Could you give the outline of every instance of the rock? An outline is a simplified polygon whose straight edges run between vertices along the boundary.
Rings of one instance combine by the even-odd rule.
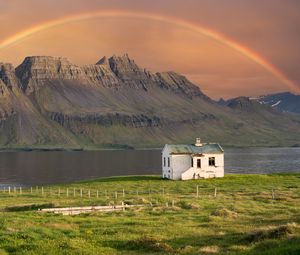
[[[11,88],[15,86],[20,86],[20,83],[16,75],[15,70],[12,64],[8,63],[0,63],[0,78],[4,83],[7,87]]]
[[[90,123],[106,127],[109,127],[115,125],[119,125],[123,126],[136,128],[149,127],[157,127],[161,125],[161,121],[159,117],[155,116],[150,117],[142,114],[140,115],[129,115],[116,113],[114,114],[108,114],[102,115],[104,114],[94,113],[86,114],[82,116],[78,115],[68,115],[60,113],[50,113],[50,119],[56,121],[61,125],[69,128],[75,125],[76,127],[76,123],[83,123],[88,124]]]
[[[97,65],[105,65],[109,66],[109,62],[106,56],[102,57],[96,64]]]
[[[137,66],[134,60],[130,59],[128,55],[126,54],[122,56],[115,56],[115,55],[109,58],[109,64],[111,69],[122,83],[126,86],[125,87],[137,88],[137,89],[141,88],[145,90],[149,89],[154,83],[155,81],[151,78],[155,76],[152,76],[149,71],[144,70]]]
[[[93,84],[98,86],[102,86],[108,88],[116,88],[121,86],[121,83],[117,76],[112,71],[109,66],[110,65],[102,64],[101,65],[97,64],[98,65],[86,65],[82,67],[83,72],[86,77],[85,78],[85,79],[88,83]]]
[[[187,78],[174,72],[162,72],[164,73],[159,73],[155,74],[159,77],[159,82],[161,87],[165,89],[170,90],[178,94],[184,94],[191,98],[199,96],[203,98],[209,99],[208,97],[203,94],[199,88],[187,80]]]

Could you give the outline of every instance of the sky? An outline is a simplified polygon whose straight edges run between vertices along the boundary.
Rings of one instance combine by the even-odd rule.
[[[120,55],[126,53],[140,66],[154,72],[171,70],[183,74],[202,89],[204,93],[215,99],[242,96],[253,96],[284,91],[289,91],[299,94],[300,90],[300,1],[294,0],[147,0],[0,0],[0,62],[10,62],[16,66],[20,64],[26,56],[41,55],[64,56],[77,65],[96,63],[102,56]],[[47,27],[42,24],[53,24],[59,20],[68,20]],[[102,13],[112,13],[107,16]]]

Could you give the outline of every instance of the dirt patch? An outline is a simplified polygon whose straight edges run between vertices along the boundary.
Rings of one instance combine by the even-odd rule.
[[[204,253],[211,254],[219,253],[219,249],[220,250],[218,246],[205,246],[201,248],[200,251]]]

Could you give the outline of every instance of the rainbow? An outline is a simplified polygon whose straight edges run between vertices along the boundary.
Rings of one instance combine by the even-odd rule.
[[[182,28],[197,33],[199,33],[212,39],[238,52],[259,65],[283,82],[291,90],[299,92],[299,87],[290,80],[283,72],[252,50],[244,46],[225,35],[194,23],[174,17],[152,14],[141,12],[136,12],[121,10],[101,10],[98,11],[68,16],[54,20],[51,20],[37,25],[19,32],[0,42],[0,50],[17,43],[35,34],[51,28],[65,24],[96,18],[120,17],[144,19],[168,23]]]

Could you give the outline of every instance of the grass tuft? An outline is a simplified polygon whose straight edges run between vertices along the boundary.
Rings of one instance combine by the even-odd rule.
[[[176,205],[179,207],[183,209],[192,209],[193,208],[192,204],[191,204],[186,201],[182,200],[183,201],[179,201]]]
[[[277,227],[273,227],[268,229],[262,230],[257,231],[249,234],[245,239],[248,242],[257,242],[262,241],[268,239],[280,239],[286,237],[291,234],[295,233],[297,226],[297,224],[293,223],[289,224],[283,225]]]
[[[233,218],[233,219],[237,218],[238,214],[235,212],[225,208],[221,208],[216,210],[211,214],[214,216],[216,216],[226,218]]]
[[[8,212],[12,212],[29,211],[38,210],[46,208],[52,208],[56,206],[52,203],[45,203],[43,204],[31,204],[25,205],[11,206],[4,208],[4,211]]]
[[[157,238],[146,236],[142,236],[142,237],[135,240],[131,240],[127,242],[125,247],[123,248],[130,250],[141,250],[154,252],[173,253],[176,251],[169,245],[161,240],[160,240]]]

